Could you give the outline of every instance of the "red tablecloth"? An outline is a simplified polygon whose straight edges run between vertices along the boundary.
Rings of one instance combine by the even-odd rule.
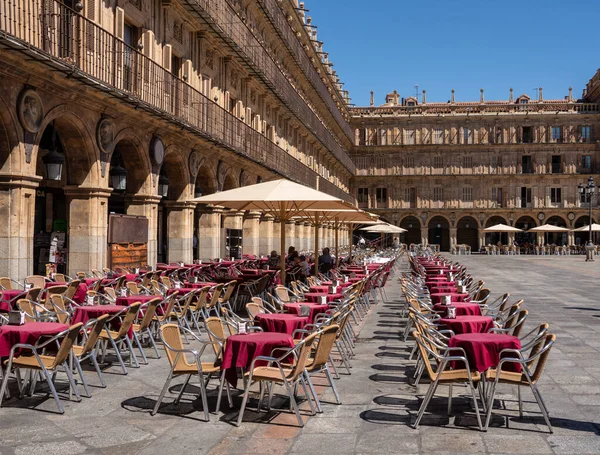
[[[451,296],[451,302],[464,302],[469,300],[470,296],[468,293],[456,293],[443,292],[439,293],[431,293],[430,295],[432,303],[436,304],[437,303],[443,303],[443,297],[448,295]]]
[[[28,322],[21,326],[11,325],[6,325],[0,326],[0,358],[5,357],[9,357],[12,346],[21,343],[34,345],[43,336],[53,336],[67,329],[69,325],[52,322]]]
[[[457,287],[452,285],[444,286],[439,285],[437,286],[433,286],[429,287],[431,293],[455,293],[459,292]]]
[[[493,318],[488,316],[459,316],[454,319],[444,318],[440,319],[439,323],[444,325],[454,332],[457,336],[459,334],[476,333],[485,333],[490,329],[494,327]]]
[[[345,288],[351,286],[352,284],[350,281],[346,282],[340,281],[340,283],[338,287],[343,288]],[[320,286],[324,286],[328,287],[333,285],[333,282],[331,281],[322,281]],[[319,286],[314,286],[315,288]],[[311,285],[311,289],[313,288]],[[314,291],[317,292],[319,291]]]
[[[11,311],[10,300],[23,293],[25,291],[16,289],[14,290],[2,290],[1,292],[2,294],[0,300],[0,311],[7,312]]]
[[[330,285],[322,285],[320,286],[310,286],[310,291],[311,293],[324,294],[328,294]],[[345,283],[346,286],[337,286],[337,289],[338,293],[342,293],[340,292],[351,284],[349,283]]]
[[[304,305],[310,308],[309,322],[312,323],[317,314],[324,313],[330,308],[328,304],[323,305],[315,303],[304,302],[302,303],[290,303],[284,304],[284,308],[287,313],[293,314],[300,315],[301,313],[300,305]]]
[[[426,279],[426,284],[430,283],[441,282],[450,282],[446,276],[428,276]]]
[[[257,314],[255,317],[255,321],[257,321],[262,329],[266,332],[274,332],[292,335],[295,330],[303,328],[307,323],[308,325],[309,318],[300,316],[293,314]]]
[[[181,288],[176,288],[168,289],[167,291],[167,295],[171,295],[172,294],[176,291],[178,291],[180,297],[190,292],[199,290],[197,289],[199,288],[187,287],[179,287]]]
[[[465,316],[470,315],[477,316],[481,316],[481,310],[478,304],[465,302],[455,302],[451,304],[456,308],[456,316]],[[433,306],[433,310],[441,313],[445,316],[447,314],[447,310],[448,306],[438,303]]]
[[[80,322],[85,324],[88,320],[93,319],[105,314],[115,314],[123,310],[123,306],[117,305],[92,305],[86,306],[75,307],[73,315],[71,319],[71,323],[74,324]]]
[[[343,294],[339,292],[334,294],[314,292],[304,293],[304,297],[307,302],[320,303],[320,298],[325,295],[327,302],[331,302],[335,300],[343,299]]]
[[[258,333],[241,334],[229,336],[226,341],[221,369],[227,370],[225,374],[226,378],[232,386],[236,387],[237,383],[237,368],[243,368],[246,372],[250,367],[253,359],[258,356],[270,356],[273,349],[280,347],[285,348],[291,348],[295,346],[292,337],[287,334],[272,332],[256,332]],[[279,357],[282,353],[276,353]],[[261,365],[266,364],[261,361]]]
[[[516,337],[509,335],[480,333],[476,334],[471,333],[453,336],[449,341],[449,347],[460,347],[465,350],[467,359],[471,368],[476,371],[483,372],[498,365],[500,358],[500,352],[504,349],[520,349],[521,345],[520,340]],[[507,371],[520,372],[520,365],[512,363],[507,363],[504,368]],[[457,363],[456,368],[464,368],[464,366]],[[458,355],[454,353],[451,355]]]
[[[187,282],[184,282],[186,288],[190,288],[197,289],[202,288],[208,286],[212,287],[217,285],[217,283],[215,282],[198,282],[194,283],[185,281]]]
[[[117,297],[116,301],[116,305],[123,306],[129,306],[136,302],[140,302],[143,304],[157,297],[158,296],[146,295],[131,295],[133,296],[121,297]]]

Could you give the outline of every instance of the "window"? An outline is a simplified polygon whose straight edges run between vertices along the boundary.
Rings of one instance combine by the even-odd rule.
[[[562,202],[561,193],[561,188],[551,188],[550,195],[550,197],[551,203],[555,204],[559,204]]]
[[[468,128],[463,128],[463,143],[466,144],[472,144],[473,142],[473,130]]]
[[[525,143],[532,143],[533,141],[533,136],[532,127],[528,126],[522,128],[522,142]]]
[[[433,143],[436,144],[443,144],[444,142],[444,129],[442,128],[435,128],[433,132]]]
[[[503,133],[503,131],[501,127],[494,127],[495,140],[494,138],[494,140],[496,144],[498,144],[502,143]]]
[[[466,169],[471,169],[473,166],[473,157],[471,156],[463,156],[463,167],[466,171]]]
[[[369,201],[369,193],[368,188],[358,188],[358,193],[357,195],[358,203],[367,204]]]
[[[416,192],[416,188],[412,187],[413,188],[405,188],[404,191],[404,200],[407,206],[406,208],[416,208],[417,199]]]
[[[563,172],[562,171],[562,162],[561,155],[552,155],[551,167],[553,175],[554,174]]]
[[[502,163],[501,156],[497,155],[492,155],[490,159],[490,173],[493,174],[499,174],[501,171]]]
[[[552,126],[551,129],[551,137],[552,141],[560,142],[562,139],[562,128],[558,126]]]
[[[416,135],[415,130],[404,130],[404,144],[410,145],[414,145],[415,143],[415,139]]]
[[[523,187],[521,187],[521,208],[524,208],[531,207],[532,196],[532,192],[531,188]]]
[[[584,170],[591,170],[592,164],[592,159],[591,155],[585,155],[583,156],[582,157],[581,164],[581,168]]]
[[[433,190],[433,200],[437,202],[442,201],[443,201],[443,187],[434,187]]]
[[[531,156],[527,155],[523,155],[522,158],[522,173],[524,174],[533,173],[532,158]]]
[[[414,157],[412,156],[407,156],[406,159],[406,167],[409,168],[414,168],[415,164]]]
[[[376,188],[376,201],[378,205],[381,204],[386,205],[387,203],[387,188]]]
[[[492,193],[491,197],[492,201],[492,206],[495,207],[501,208],[502,206],[502,199],[503,195],[502,188],[498,187],[494,187],[491,189]]]
[[[591,126],[581,126],[581,139],[584,141],[589,141],[591,138]]]
[[[463,187],[462,190],[462,198],[463,202],[473,202],[473,188],[471,187]]]
[[[434,156],[433,159],[433,167],[437,169],[442,169],[443,167],[443,160],[442,156]]]

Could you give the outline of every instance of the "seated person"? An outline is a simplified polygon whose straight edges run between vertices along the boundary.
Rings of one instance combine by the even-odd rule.
[[[319,264],[319,269],[322,273],[327,274],[328,274],[330,269],[331,270],[334,266],[334,258],[330,255],[330,251],[328,247],[323,249],[323,254],[318,258]]]
[[[275,269],[279,268],[280,264],[280,256],[278,255],[276,250],[272,250],[267,263],[270,269]]]
[[[310,267],[305,255],[300,255],[298,265],[301,269],[305,277],[308,277],[310,274]]]

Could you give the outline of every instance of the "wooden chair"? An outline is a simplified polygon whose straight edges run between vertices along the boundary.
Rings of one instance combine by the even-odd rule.
[[[246,310],[251,321],[254,321],[254,319],[256,315],[261,313],[265,313],[264,307],[256,303],[252,302],[246,304]]]
[[[132,327],[134,339],[142,356],[144,363],[148,364],[146,356],[141,344],[141,342],[146,335],[156,354],[156,358],[161,358],[155,342],[154,337],[151,331],[151,325],[155,319],[158,306],[163,302],[161,298],[157,297],[145,303],[142,307],[144,311],[142,319],[139,323],[134,323]]]
[[[78,323],[40,344],[33,345],[27,344],[14,344],[11,350],[1,388],[0,389],[0,406],[5,395],[9,377],[13,369],[20,370],[25,369],[42,372],[56,403],[60,413],[64,414],[64,408],[59,398],[54,382],[54,378],[60,366],[65,371],[70,385],[78,400],[81,399],[78,391],[68,362],[71,349],[77,336],[83,324]],[[56,355],[48,355],[42,353],[45,347],[52,345],[53,347],[60,339],[60,344]],[[33,355],[15,355],[18,351],[30,352]],[[24,391],[20,383],[20,393]]]
[[[128,335],[134,321],[141,305],[141,302],[135,302],[118,313],[110,317],[106,322],[106,326],[100,333],[99,340],[103,342],[103,353],[102,360],[103,362],[109,343],[115,352],[123,372],[126,376],[128,372],[123,361],[120,349],[120,345],[125,344],[128,349],[130,357],[130,364],[133,362],[138,369],[139,365],[135,355],[131,341]],[[114,319],[121,319],[122,316],[122,320],[118,331],[113,330],[108,326]]]
[[[81,332],[84,342],[82,345],[73,345],[72,349],[74,362],[88,398],[91,394],[81,366],[81,361],[89,359],[97,372],[102,388],[106,387],[97,359],[96,352],[96,347],[100,334],[104,328],[104,326],[110,315],[104,314],[95,319],[88,320],[82,328]]]
[[[207,384],[213,374],[220,374],[220,383],[218,391],[218,396],[215,413],[219,410],[225,378],[225,370],[221,370],[219,356],[215,359],[210,361],[202,361],[202,357],[206,348],[211,345],[214,349],[218,343],[202,341],[190,331],[175,324],[166,324],[160,327],[160,338],[165,347],[167,357],[171,366],[170,372],[151,414],[155,415],[158,411],[165,394],[168,389],[173,377],[187,375],[174,404],[178,404],[192,376],[198,375],[199,380],[200,394],[206,422],[210,420],[206,390]],[[201,349],[184,349],[180,330],[186,331],[201,344]],[[228,386],[227,393],[230,407],[232,403]]]
[[[24,281],[25,285],[30,285],[30,286],[39,288],[44,289],[47,281],[49,281],[46,277],[39,275],[34,275],[30,276],[27,276]]]

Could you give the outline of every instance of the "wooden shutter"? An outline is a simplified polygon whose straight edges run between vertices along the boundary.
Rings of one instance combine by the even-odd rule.
[[[114,33],[117,38],[123,40],[124,36],[124,10],[120,7],[116,7],[115,18],[115,29]],[[93,2],[95,0],[88,0],[88,6],[89,2]]]

